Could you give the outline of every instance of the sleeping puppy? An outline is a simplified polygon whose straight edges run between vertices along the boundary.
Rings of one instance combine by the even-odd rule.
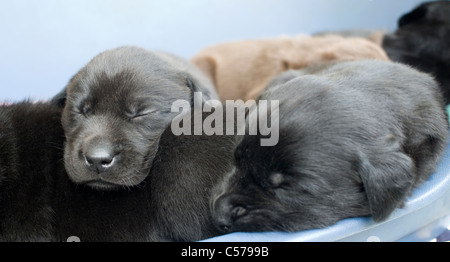
[[[150,172],[146,174],[144,181],[137,186],[124,188],[117,188],[112,191],[97,190],[82,180],[76,184],[70,183],[69,192],[62,195],[57,219],[60,232],[58,236],[64,241],[67,236],[74,235],[80,237],[81,241],[195,241],[219,235],[221,231],[214,226],[209,207],[209,202],[212,188],[232,169],[233,159],[233,150],[236,145],[234,136],[216,135],[209,136],[203,135],[185,135],[175,136],[168,127],[161,137],[158,150],[154,159]],[[81,177],[90,182],[91,176],[85,168],[86,174]]]
[[[196,54],[191,60],[195,64],[212,80],[222,101],[242,99],[244,100],[255,99],[273,77],[289,69],[297,69],[326,63],[332,61],[367,59],[389,60],[387,56],[380,46],[362,38],[352,37],[345,38],[337,35],[328,35],[326,36],[298,36],[292,37],[286,36],[274,38],[231,42],[207,47]]]
[[[403,65],[384,61],[369,60],[336,63],[326,66],[286,72],[273,80],[259,99],[279,100],[279,143],[272,147],[259,146],[259,136],[246,135],[238,145],[235,153],[236,167],[216,188],[211,203],[214,221],[224,232],[243,231],[296,231],[324,227],[348,217],[371,215],[375,221],[383,221],[397,208],[402,206],[407,196],[435,170],[445,147],[448,133],[448,125],[441,96],[436,83],[430,76]]]
[[[201,92],[205,100],[217,98],[213,85],[198,69],[187,61],[166,53],[148,51],[137,47],[125,46],[103,52],[94,58],[73,77],[65,89],[53,99],[53,103],[64,106],[62,117],[62,123],[67,141],[65,145],[64,162],[70,178],[76,183],[85,184],[94,188],[108,190],[137,185],[143,181],[148,174],[157,150],[160,137],[177,113],[171,112],[172,103],[178,99],[193,101],[193,92]]]
[[[422,71],[432,74],[440,84],[444,94],[446,104],[450,104],[450,51],[450,43],[448,39],[450,39],[450,1],[434,1],[423,3],[410,12],[402,16],[398,22],[398,28],[394,33],[385,35],[383,39],[383,47],[392,60],[404,63],[412,66]]]
[[[220,231],[213,225],[209,208],[210,190],[232,167],[235,141],[233,136],[174,136],[169,128],[163,132],[152,167],[143,182],[137,186],[107,192],[72,182],[65,170],[63,160],[64,131],[61,125],[61,109],[46,103],[29,103],[25,102],[6,106],[0,106],[0,241],[65,241],[71,236],[77,236],[82,242],[91,241],[194,241],[218,235]]]

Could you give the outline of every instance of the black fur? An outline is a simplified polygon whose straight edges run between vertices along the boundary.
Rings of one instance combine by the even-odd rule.
[[[410,12],[402,16],[398,22],[398,28],[394,33],[385,35],[382,46],[392,60],[404,63],[412,66],[422,71],[432,74],[440,84],[444,94],[446,104],[450,104],[450,5],[450,1],[435,1],[423,3]]]
[[[54,217],[55,211],[52,205],[52,201],[55,197],[54,191],[55,181],[61,178],[67,180],[62,163],[62,148],[64,137],[60,122],[60,109],[44,104],[33,104],[24,102],[14,105],[0,107],[0,236],[1,241],[43,241],[52,239],[54,227]]]
[[[216,225],[226,232],[241,231],[296,231],[324,227],[349,217],[372,215],[375,221],[381,221],[387,218],[395,208],[401,207],[412,189],[424,181],[435,169],[445,148],[448,131],[448,123],[441,96],[436,83],[430,76],[400,64],[381,61],[339,62],[333,65],[297,71],[289,71],[274,79],[259,99],[279,100],[279,143],[272,147],[260,146],[260,136],[246,135],[235,150],[236,168],[216,188],[211,201],[212,213]]]
[[[232,154],[235,143],[233,136],[174,136],[169,128],[162,135],[158,152],[155,157],[151,171],[143,182],[137,186],[126,189],[110,191],[101,191],[82,185],[73,184],[64,170],[63,155],[64,134],[60,121],[60,108],[47,104],[20,103],[0,108],[0,241],[65,241],[70,236],[77,236],[83,241],[193,241],[211,237],[220,234],[211,221],[209,206],[210,190],[231,168]]]

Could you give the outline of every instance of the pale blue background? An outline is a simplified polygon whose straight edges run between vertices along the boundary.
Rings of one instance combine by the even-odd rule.
[[[277,36],[283,34],[313,33],[324,30],[361,29],[381,29],[395,30],[398,17],[409,11],[423,1],[417,0],[108,0],[0,0],[0,101],[18,101],[25,98],[38,99],[48,99],[62,89],[70,78],[74,74],[94,56],[103,50],[127,44],[168,51],[189,58],[203,47],[216,43],[233,40]]]

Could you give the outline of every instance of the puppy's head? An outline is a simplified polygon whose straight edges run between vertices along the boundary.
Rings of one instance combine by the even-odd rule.
[[[235,154],[236,166],[215,189],[211,202],[212,213],[215,225],[225,232],[239,232],[282,231],[293,232],[307,229],[323,227],[336,222],[344,217],[344,213],[353,214],[369,214],[369,209],[363,206],[366,202],[362,184],[350,160],[341,162],[336,156],[328,153],[334,147],[307,140],[308,136],[299,139],[297,130],[284,127],[280,132],[280,140],[278,144],[272,147],[266,147],[260,146],[260,136],[245,136],[236,149]]]
[[[62,117],[62,124],[65,132],[66,140],[64,156],[65,166],[69,176],[75,183],[85,184],[94,188],[103,189],[112,189],[137,185],[145,179],[152,164],[153,159],[157,151],[160,137],[174,116],[170,109],[172,104],[176,99],[192,100],[192,94],[196,87],[195,82],[188,74],[179,70],[156,54],[139,48],[129,47],[123,47],[104,52],[93,59],[71,79],[65,90],[54,98],[53,103],[64,105]]]
[[[405,14],[399,19],[398,24],[400,28],[410,24],[418,23],[423,22],[431,23],[450,24],[450,15],[449,17],[450,9],[450,1],[434,1],[432,2],[427,2],[421,4],[411,11]]]
[[[364,196],[361,192],[362,185],[350,161],[339,163],[339,159],[332,154],[338,150],[330,144],[325,143],[317,136],[320,126],[320,121],[312,108],[305,112],[297,106],[311,104],[311,97],[303,94],[305,101],[299,101],[291,97],[299,98],[296,85],[289,88],[283,84],[298,76],[294,71],[289,71],[270,83],[274,86],[261,95],[260,99],[275,99],[280,101],[279,116],[279,142],[273,146],[260,146],[261,135],[245,135],[235,150],[236,168],[215,189],[211,201],[212,215],[217,226],[226,232],[247,231],[295,231],[304,229],[322,227],[333,221],[344,204],[338,202],[343,200],[341,195],[343,190],[348,190],[351,199],[346,207],[349,212],[354,212],[359,208],[351,205],[359,201],[364,202]],[[320,108],[318,104],[313,107]]]

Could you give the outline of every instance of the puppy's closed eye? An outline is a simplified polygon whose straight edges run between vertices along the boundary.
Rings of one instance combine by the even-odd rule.
[[[152,108],[142,108],[144,109],[132,110],[134,111],[129,111],[126,113],[127,117],[131,120],[139,120],[145,118],[145,117],[155,113],[158,112],[156,109]]]
[[[90,115],[92,112],[92,106],[88,103],[85,101],[82,102],[78,105],[80,106],[75,107],[75,109],[73,111],[74,113],[82,115],[86,117]]]

